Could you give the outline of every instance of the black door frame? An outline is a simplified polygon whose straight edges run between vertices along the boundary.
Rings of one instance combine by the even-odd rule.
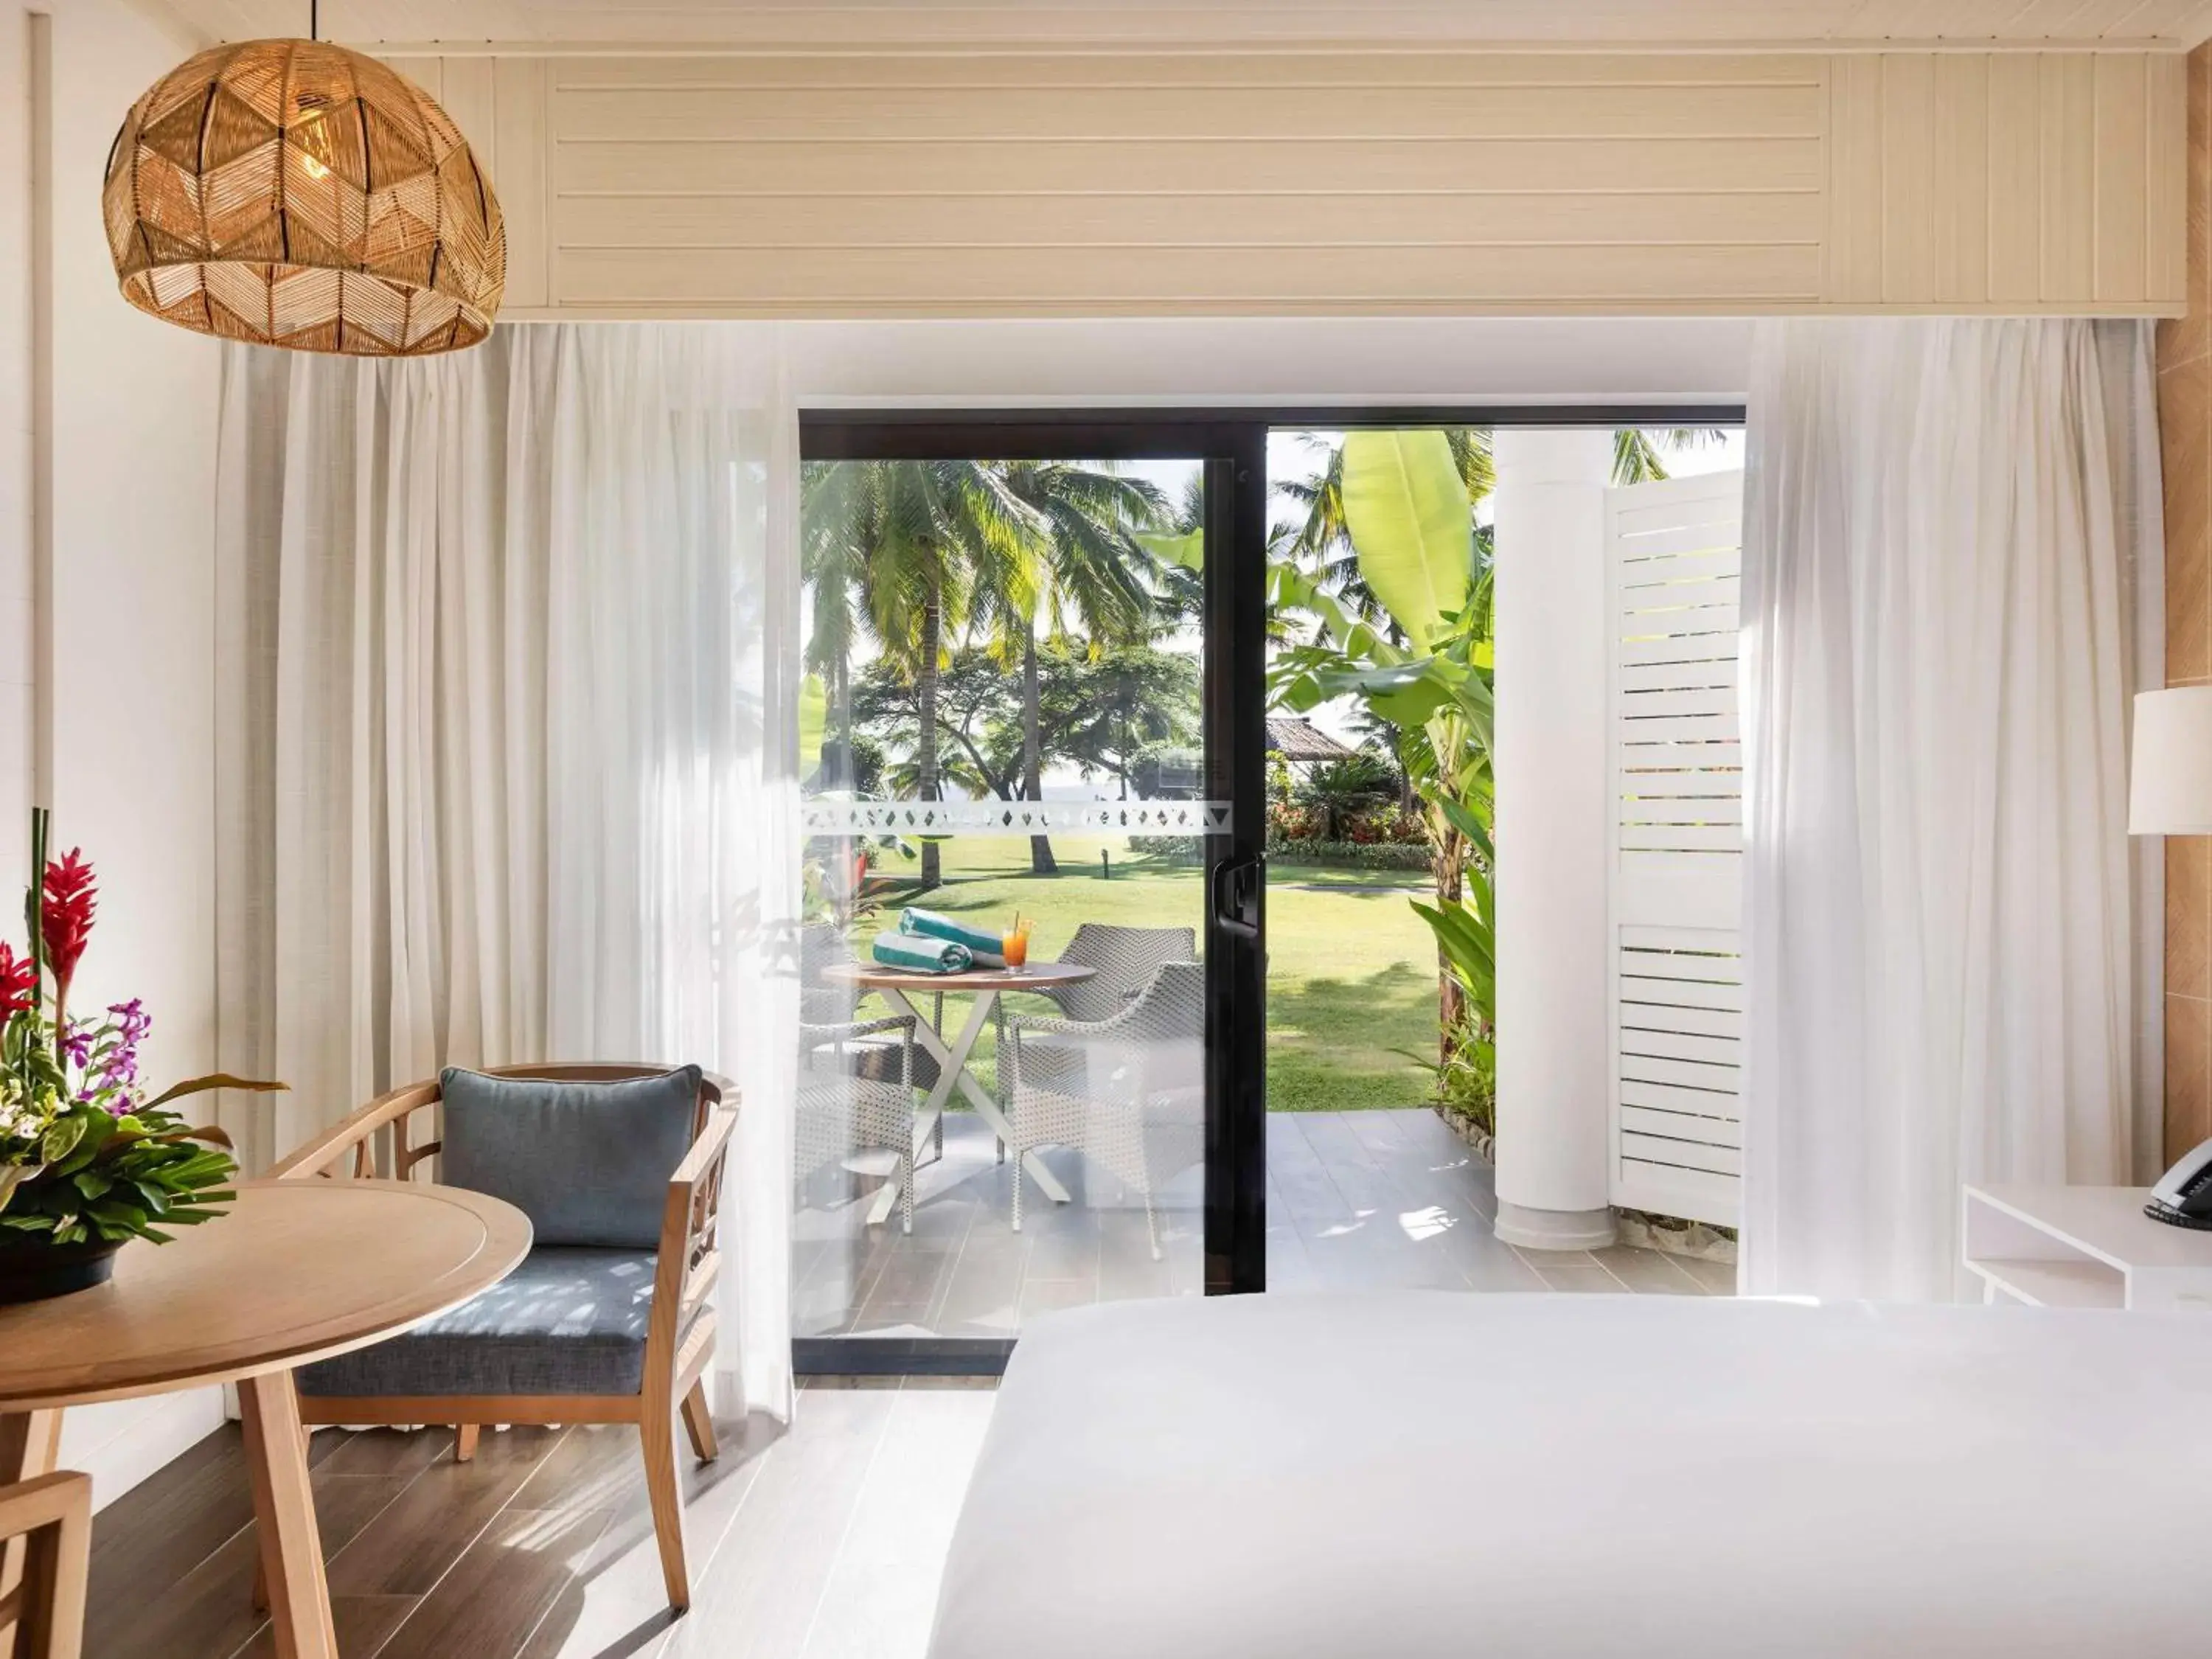
[[[1474,427],[1664,428],[1742,424],[1741,404],[1682,404],[1551,405],[1465,404],[1442,406],[802,409],[799,417],[801,462],[869,459],[1198,460],[1204,465],[1206,539],[1202,717],[1209,797],[1234,804],[1228,833],[1209,836],[1205,867],[1207,1080],[1203,1245],[1206,1294],[1256,1293],[1266,1290],[1265,775],[1266,558],[1268,526],[1267,440],[1273,429]],[[794,1361],[800,1374],[996,1374],[1005,1368],[1014,1339],[854,1336],[794,1339]]]

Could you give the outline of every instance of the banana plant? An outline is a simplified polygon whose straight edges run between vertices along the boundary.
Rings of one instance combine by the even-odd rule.
[[[1297,713],[1336,697],[1353,696],[1398,731],[1401,760],[1429,822],[1435,902],[1413,904],[1437,937],[1439,952],[1439,1059],[1450,1064],[1462,1042],[1488,1042],[1495,1021],[1495,974],[1491,873],[1492,665],[1487,571],[1478,571],[1469,490],[1443,432],[1358,431],[1346,436],[1341,468],[1342,507],[1362,580],[1390,615],[1404,645],[1359,618],[1306,573],[1287,562],[1270,568],[1270,603],[1313,618],[1314,638],[1279,650],[1270,669],[1272,698]]]

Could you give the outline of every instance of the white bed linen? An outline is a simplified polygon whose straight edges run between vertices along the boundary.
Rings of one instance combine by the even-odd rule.
[[[2155,1659],[2212,1654],[2212,1318],[1972,1308],[1899,1308],[1677,1298],[1401,1292],[1129,1303],[1060,1314],[1026,1330],[1006,1376],[945,1567],[931,1659],[1716,1659],[1898,1656],[1902,1659]]]

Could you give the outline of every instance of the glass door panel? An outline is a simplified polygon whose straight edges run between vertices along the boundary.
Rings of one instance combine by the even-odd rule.
[[[1201,1293],[1206,1287],[1209,877],[1231,822],[1207,748],[1206,470],[1200,461],[890,458],[809,459],[803,481],[808,683],[802,721],[805,894],[794,1229],[793,1328],[805,1368],[823,1341],[939,1352],[1010,1340],[1037,1314],[1103,1300]]]

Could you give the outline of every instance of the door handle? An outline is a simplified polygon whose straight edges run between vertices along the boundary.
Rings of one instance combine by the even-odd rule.
[[[1256,854],[1227,858],[1215,866],[1211,881],[1214,922],[1225,932],[1238,938],[1256,940],[1261,937],[1261,902],[1264,884],[1265,858]]]

